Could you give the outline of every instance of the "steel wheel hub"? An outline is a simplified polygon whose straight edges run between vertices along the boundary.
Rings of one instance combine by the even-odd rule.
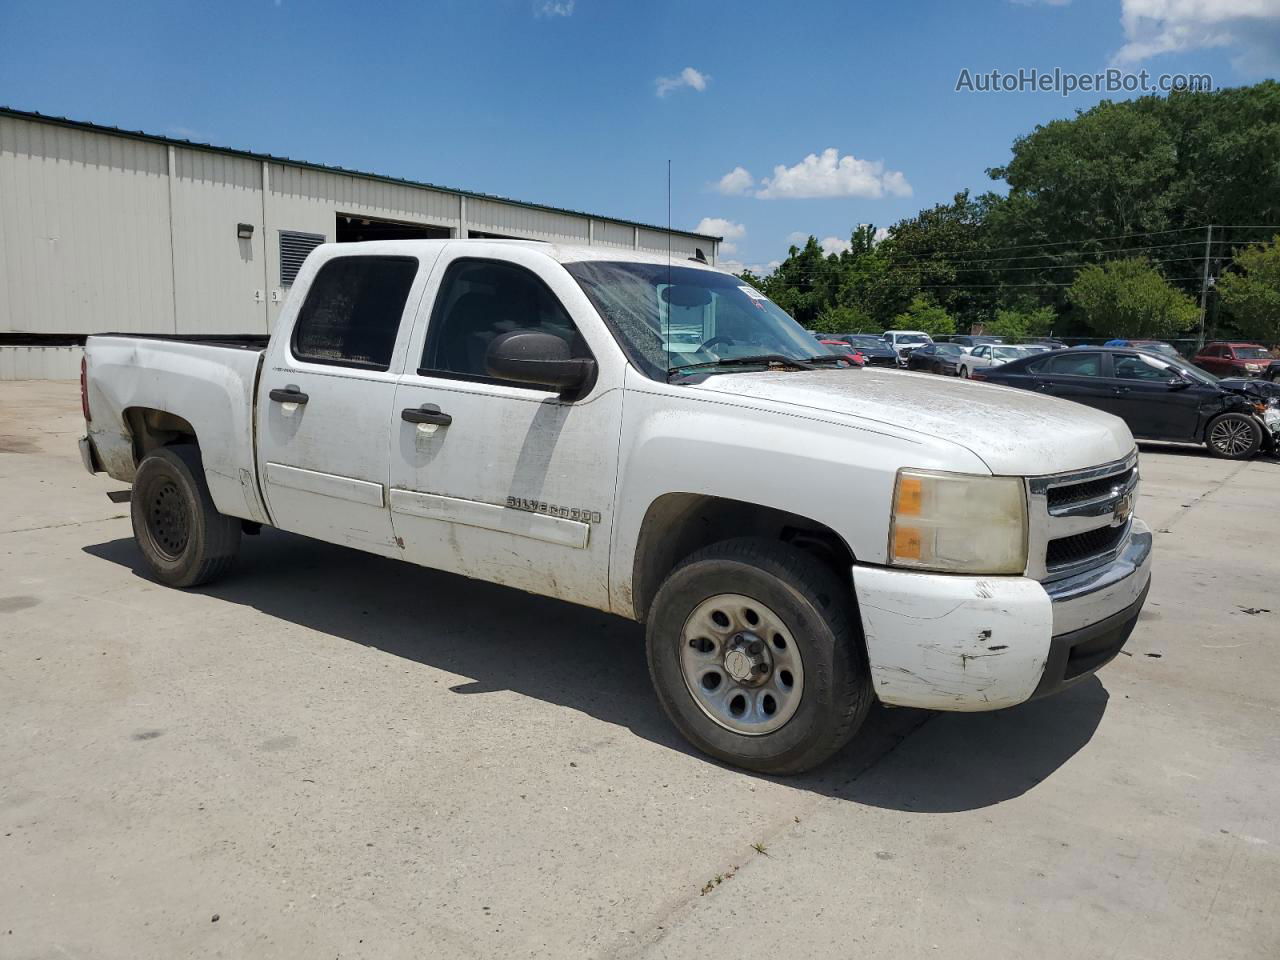
[[[683,677],[691,696],[706,715],[722,727],[745,735],[762,735],[779,729],[797,712],[803,691],[803,664],[792,634],[782,620],[767,606],[744,595],[724,594],[710,597],[695,608],[686,621],[681,636],[680,658]]]
[[[174,483],[166,481],[155,488],[152,493],[147,514],[149,531],[154,544],[159,551],[171,560],[179,558],[186,546],[189,538],[189,517],[185,500]]]

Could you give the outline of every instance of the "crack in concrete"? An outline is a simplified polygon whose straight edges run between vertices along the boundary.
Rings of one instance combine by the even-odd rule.
[[[37,526],[7,530],[0,530],[0,536],[11,534],[77,526],[108,521],[128,518],[129,514],[116,514],[109,517],[59,523],[54,523]]]
[[[1214,494],[1218,492],[1232,480],[1247,469],[1253,461],[1244,461],[1238,467],[1225,477],[1214,484],[1207,490],[1184,505],[1171,519],[1156,531],[1160,533],[1170,533],[1175,525],[1184,518],[1194,509]]]

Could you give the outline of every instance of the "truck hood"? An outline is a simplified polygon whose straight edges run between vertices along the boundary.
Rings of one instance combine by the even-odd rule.
[[[993,474],[1023,476],[1048,474],[1091,467],[1125,458],[1136,446],[1126,423],[1114,416],[1076,403],[1012,388],[928,375],[863,368],[856,370],[838,368],[814,371],[768,371],[711,375],[695,386],[696,390],[753,399],[856,419],[909,434],[922,434],[964,447],[984,461]]]

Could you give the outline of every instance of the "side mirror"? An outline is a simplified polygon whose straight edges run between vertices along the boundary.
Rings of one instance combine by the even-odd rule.
[[[1171,390],[1180,390],[1189,388],[1192,384],[1187,378],[1180,376],[1176,376],[1166,380],[1166,385]]]
[[[500,379],[548,387],[558,391],[563,399],[572,399],[587,392],[594,383],[596,376],[595,360],[571,358],[569,345],[560,337],[544,332],[532,330],[518,330],[499,335],[492,341],[486,353],[486,367],[490,376]]]

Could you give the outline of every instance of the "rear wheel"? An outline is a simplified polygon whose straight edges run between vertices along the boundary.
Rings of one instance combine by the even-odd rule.
[[[136,473],[131,496],[131,516],[135,539],[146,562],[156,579],[171,586],[188,587],[207,582],[225,573],[234,562],[241,534],[241,520],[218,513],[214,506],[206,484],[198,448],[188,443],[155,450],[144,458]]]
[[[647,650],[651,675],[662,707],[675,725],[694,746],[715,758],[759,772],[787,775],[804,771],[827,760],[853,736],[865,717],[873,696],[849,587],[815,557],[787,545],[768,540],[742,539],[711,545],[688,558],[669,575],[654,600],[648,621]]]
[[[1206,444],[1211,454],[1221,458],[1237,460],[1246,459],[1255,455],[1262,445],[1263,435],[1261,427],[1252,417],[1238,413],[1225,413],[1211,421],[1206,431]]]
[[[970,378],[969,370],[967,366],[962,365],[959,369],[959,376],[963,378]]]

